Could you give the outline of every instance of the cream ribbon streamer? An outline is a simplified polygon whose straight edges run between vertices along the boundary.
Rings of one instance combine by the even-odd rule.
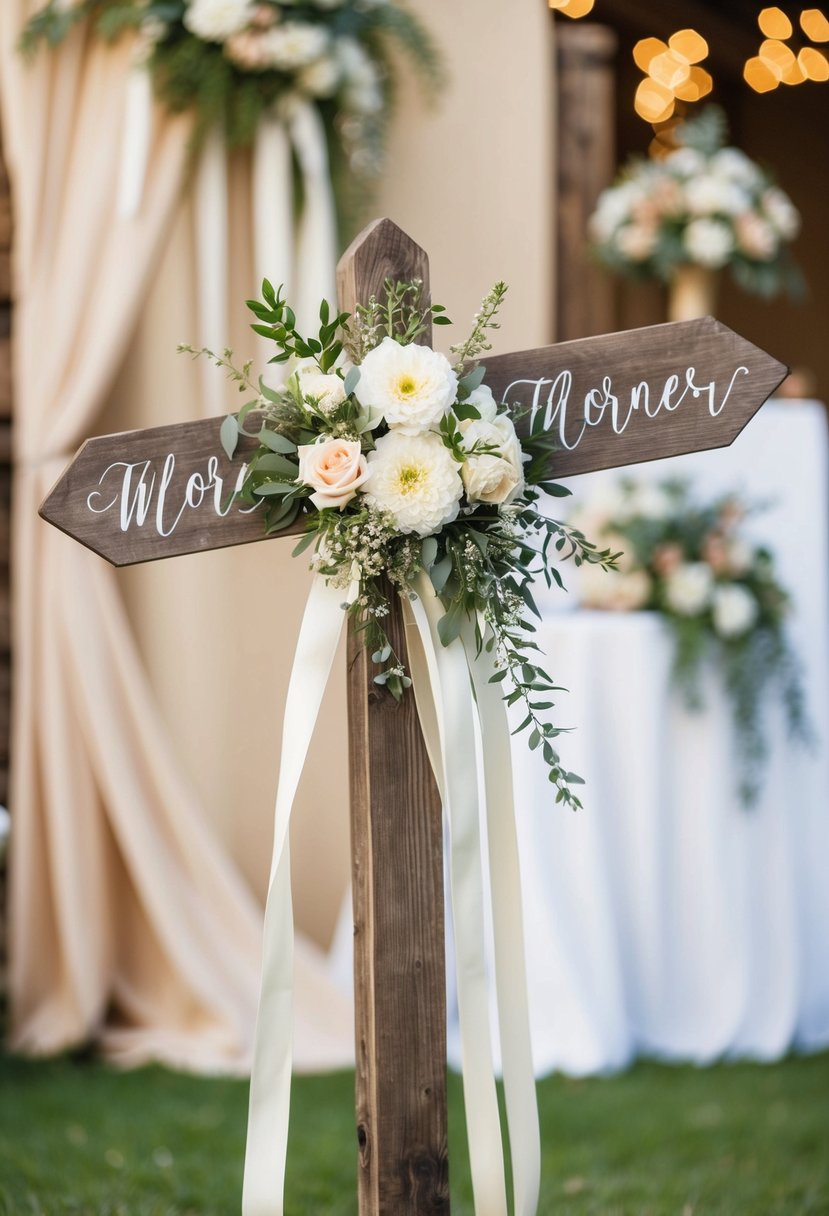
[[[216,123],[207,134],[201,149],[194,184],[195,226],[197,270],[199,343],[219,353],[226,346],[228,330],[227,298],[228,286],[228,202],[227,159],[223,128]],[[202,389],[205,414],[210,415],[226,412],[227,408],[225,382],[208,360],[202,360]]]
[[[139,213],[143,196],[149,153],[152,124],[152,90],[149,72],[144,64],[140,63],[131,68],[125,85],[123,130],[117,201],[117,215],[126,220],[134,219]]]
[[[407,605],[407,623],[416,625],[423,653],[410,646],[411,674],[427,746],[445,802],[453,797],[445,773],[454,771],[459,782],[474,786],[474,757],[451,748],[446,733],[445,682],[451,676],[444,658],[451,651],[463,657],[464,671],[458,664],[451,674],[455,691],[473,712],[471,678],[481,730],[488,837],[496,984],[503,1074],[513,1170],[514,1216],[533,1216],[537,1210],[540,1175],[540,1139],[529,1026],[518,854],[513,798],[509,726],[499,686],[488,682],[495,669],[492,657],[484,650],[477,655],[473,627],[470,621],[458,641],[444,649],[437,634],[437,623],[444,611],[425,574],[415,583],[419,599]],[[450,830],[450,867],[458,965],[458,993],[465,1094],[476,1214],[500,1210],[501,1191],[477,1169],[484,1142],[492,1146],[492,1131],[480,1127],[492,1114],[475,1109],[475,1096],[467,1091],[469,1045],[463,1010],[471,1001],[484,999],[460,959],[470,948],[466,940],[470,925],[459,919],[468,915],[468,898],[456,899],[455,881],[468,882],[468,872],[455,865],[454,852],[469,845]],[[485,1065],[475,1064],[493,1073],[488,1043]],[[480,845],[474,860],[481,869]]]
[[[344,592],[329,586],[321,576],[314,576],[299,635],[285,706],[279,778],[274,815],[273,855],[265,916],[261,990],[254,1046],[242,1207],[243,1216],[282,1216],[290,1097],[292,1041],[293,931],[288,830],[293,803],[342,630]],[[347,598],[352,599],[357,589],[352,587]]]

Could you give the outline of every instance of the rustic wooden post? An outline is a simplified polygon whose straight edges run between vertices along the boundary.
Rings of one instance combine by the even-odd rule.
[[[447,1140],[443,881],[441,808],[411,695],[397,703],[373,681],[361,637],[348,635],[348,683],[357,1032],[357,1118],[360,1216],[440,1216],[449,1212]],[[730,444],[787,372],[785,366],[710,317],[486,358],[487,380],[497,399],[526,407],[519,428],[539,413],[558,446],[549,459],[548,476],[559,477]],[[243,506],[235,492],[256,439],[242,439],[232,460],[220,448],[221,417],[95,438],[84,444],[40,508],[42,517],[118,566],[266,539],[262,515]],[[348,310],[382,291],[385,278],[428,281],[427,254],[389,220],[379,220],[366,229],[343,256],[338,272],[340,305]],[[406,664],[407,650],[399,603],[393,594],[384,625],[398,655]],[[276,536],[302,534],[307,522],[302,515]]]
[[[617,40],[614,30],[600,24],[556,21],[557,111],[556,144],[556,276],[555,327],[557,342],[606,332],[614,329],[614,288],[610,278],[590,257],[587,245],[588,238],[587,223],[602,189],[610,184],[615,170],[614,112],[616,108],[614,62]]]
[[[348,699],[354,929],[357,1133],[359,1148],[359,1216],[418,1216],[449,1212],[446,1086],[446,1035],[442,835],[441,806],[411,695],[399,703],[372,681],[371,665],[361,638],[350,629],[348,643]],[[389,220],[380,220],[362,233],[345,253],[338,267],[339,306],[349,311],[375,293],[380,297],[386,277],[404,281],[422,278],[428,292],[428,258],[424,251]],[[384,624],[397,654],[406,662],[406,646],[399,599],[391,594],[391,613]]]

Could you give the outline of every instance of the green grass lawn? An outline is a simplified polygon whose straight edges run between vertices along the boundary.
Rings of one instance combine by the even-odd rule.
[[[543,1150],[542,1213],[569,1216],[763,1216],[829,1213],[829,1054],[768,1066],[724,1065],[702,1070],[645,1063],[618,1077],[580,1081],[553,1078],[539,1083]],[[0,1215],[11,1216],[238,1216],[246,1114],[245,1083],[183,1076],[155,1068],[120,1074],[90,1060],[65,1058],[37,1063],[0,1057]],[[352,1216],[356,1211],[351,1073],[295,1080],[288,1164],[287,1216]],[[472,1216],[459,1083],[450,1078],[450,1170],[454,1216]]]

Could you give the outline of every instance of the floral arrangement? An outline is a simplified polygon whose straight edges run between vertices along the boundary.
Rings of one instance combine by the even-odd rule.
[[[159,96],[175,111],[196,107],[200,130],[221,120],[231,146],[250,144],[262,112],[290,104],[299,95],[318,103],[329,128],[348,152],[350,169],[363,174],[377,172],[393,77],[389,56],[394,39],[437,84],[441,75],[438,55],[422,23],[393,0],[51,0],[30,19],[22,38],[22,49],[30,50],[43,40],[56,46],[78,22],[89,19],[98,33],[111,40],[126,30],[137,30],[141,53]]]
[[[805,741],[810,737],[796,660],[786,641],[784,625],[790,599],[776,576],[772,554],[746,537],[742,525],[750,509],[732,494],[705,504],[695,502],[687,483],[678,481],[655,482],[623,480],[606,494],[584,505],[574,517],[581,527],[591,527],[604,543],[620,550],[615,569],[597,581],[586,566],[581,575],[581,598],[586,607],[619,611],[648,610],[659,612],[673,633],[675,645],[674,676],[689,708],[701,708],[700,675],[704,659],[712,658],[722,673],[733,714],[740,756],[740,796],[747,805],[757,800],[766,748],[762,724],[762,699],[775,687],[781,692],[792,737]]]
[[[391,594],[412,597],[415,577],[427,575],[445,610],[437,628],[442,645],[450,645],[468,624],[478,646],[496,653],[506,703],[523,702],[524,716],[516,731],[529,730],[529,747],[540,749],[561,803],[581,806],[571,787],[581,779],[565,771],[552,741],[561,731],[544,718],[556,685],[539,663],[529,614],[539,615],[532,593],[533,577],[542,571],[548,585],[564,585],[552,557],[612,568],[610,551],[599,552],[579,530],[547,517],[538,506],[542,492],[561,497],[570,492],[548,480],[546,471],[552,444],[540,418],[519,441],[511,408],[495,400],[478,359],[486,351],[507,286],[499,282],[485,298],[468,339],[450,349],[456,362],[419,341],[433,324],[451,324],[442,307],[425,301],[422,283],[386,281],[382,300],[374,296],[351,316],[321,304],[319,334],[306,338],[297,332],[294,312],[266,279],[260,300],[247,302],[258,321],[251,328],[276,343],[275,363],[288,364],[284,388],[251,381],[251,363],[236,367],[231,353],[180,347],[194,355],[207,355],[254,398],[222,422],[221,442],[231,457],[241,435],[253,435],[259,445],[250,457],[240,496],[249,503],[265,502],[267,529],[277,531],[304,517],[307,529],[293,552],[313,548],[312,567],[337,588],[357,590],[347,608],[380,670],[373,678],[399,700],[411,682],[384,629]]]
[[[747,291],[769,299],[783,289],[796,296],[802,293],[802,277],[787,247],[801,226],[799,214],[786,193],[775,184],[770,176],[739,149],[724,146],[725,124],[721,111],[710,106],[696,118],[686,122],[676,134],[679,147],[660,160],[631,159],[615,184],[601,193],[589,226],[595,254],[602,263],[620,274],[668,280],[679,267],[687,264],[718,270],[728,267],[735,281]]]

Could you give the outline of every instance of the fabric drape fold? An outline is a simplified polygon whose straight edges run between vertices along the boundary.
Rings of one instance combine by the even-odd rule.
[[[149,129],[140,206],[123,209],[122,154],[126,95],[134,85],[130,39],[109,46],[78,27],[59,50],[22,61],[16,43],[32,4],[10,0],[0,8],[0,82],[5,149],[15,200],[15,373],[14,591],[15,673],[11,793],[10,987],[13,1047],[32,1053],[50,1053],[93,1038],[118,1062],[133,1064],[149,1059],[202,1070],[245,1071],[250,1065],[261,949],[261,911],[209,828],[167,740],[116,585],[113,569],[37,519],[37,507],[95,422],[125,355],[182,192],[191,120],[155,107]],[[351,1057],[350,1008],[328,982],[321,956],[302,942],[296,958],[297,989],[307,997],[297,1028],[295,1062],[301,1070],[342,1065]]]

